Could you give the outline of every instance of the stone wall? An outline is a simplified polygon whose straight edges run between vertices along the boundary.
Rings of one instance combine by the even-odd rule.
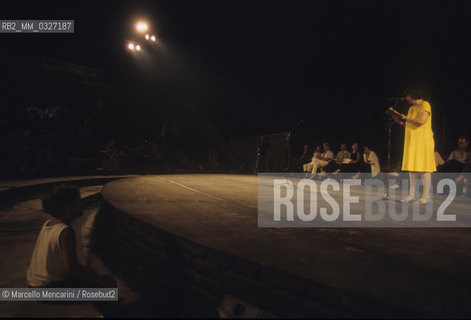
[[[344,317],[353,315],[343,309],[339,292],[323,286],[223,253],[169,233],[146,223],[114,207],[105,200],[96,218],[94,230],[92,247],[103,259],[109,268],[143,298],[152,300],[157,307],[164,308],[170,316],[216,317],[223,297],[229,295],[246,302],[260,309],[262,315],[271,314],[280,317]]]

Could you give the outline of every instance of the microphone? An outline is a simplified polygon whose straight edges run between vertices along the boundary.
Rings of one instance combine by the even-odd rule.
[[[391,100],[396,101],[402,101],[406,100],[405,97],[390,97],[387,99]]]

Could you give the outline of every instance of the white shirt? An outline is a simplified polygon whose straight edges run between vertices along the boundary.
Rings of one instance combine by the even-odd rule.
[[[334,153],[330,150],[329,150],[325,151],[325,152],[321,154],[321,157],[332,159],[334,158]]]
[[[367,154],[363,154],[365,163],[367,163],[368,160],[371,161],[371,169],[372,175],[373,177],[380,173],[380,165],[379,160],[375,152],[374,151],[370,151],[369,155],[367,157]]]
[[[334,158],[334,153],[330,150],[328,150],[319,155],[322,157],[332,159]],[[316,154],[320,154],[316,152],[315,152],[311,160],[313,161],[311,162],[318,161],[320,160],[316,158]]]
[[[342,151],[341,149],[337,154],[336,159],[337,160],[340,162],[344,160],[345,159],[350,157],[350,152],[346,150]]]
[[[27,284],[34,287],[41,287],[46,285],[51,282],[66,280],[68,275],[63,261],[62,250],[60,246],[59,239],[61,232],[69,226],[61,222],[51,226],[47,225],[53,220],[48,220],[43,226],[36,242],[31,261],[27,274]]]

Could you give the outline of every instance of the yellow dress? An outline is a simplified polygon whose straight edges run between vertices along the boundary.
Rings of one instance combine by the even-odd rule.
[[[408,122],[405,123],[405,135],[402,168],[403,171],[423,172],[436,172],[436,167],[434,153],[435,146],[431,124],[432,119],[431,108],[429,102],[422,100],[418,103],[410,107],[407,116],[411,118],[416,118],[422,110],[431,113],[423,126],[418,127]]]

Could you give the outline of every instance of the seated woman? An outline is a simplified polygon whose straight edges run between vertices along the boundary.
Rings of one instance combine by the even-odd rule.
[[[380,165],[379,160],[375,152],[371,150],[369,146],[365,145],[364,147],[363,162],[361,162],[360,167],[360,172],[372,173],[371,174],[371,176],[374,177],[380,173]]]

